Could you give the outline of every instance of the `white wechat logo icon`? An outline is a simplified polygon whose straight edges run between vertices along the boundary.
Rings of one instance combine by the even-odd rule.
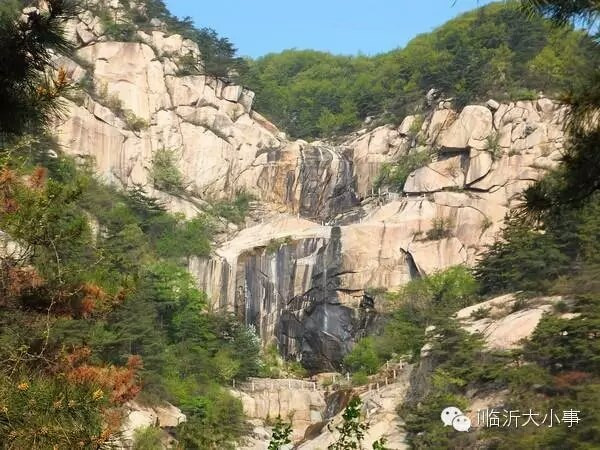
[[[465,432],[469,431],[471,426],[471,422],[469,418],[464,415],[459,408],[455,407],[446,407],[441,413],[441,419],[445,426],[452,426],[456,431]]]
[[[441,419],[444,424],[444,426],[451,426],[453,421],[455,417],[463,415],[459,408],[453,407],[447,407],[442,411],[441,415]]]
[[[459,415],[454,418],[452,424],[453,428],[457,431],[462,432],[468,432],[471,426],[471,422],[470,420],[467,416],[463,415]]]

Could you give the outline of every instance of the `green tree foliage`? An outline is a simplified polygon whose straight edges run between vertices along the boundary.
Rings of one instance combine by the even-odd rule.
[[[553,372],[570,371],[582,371],[600,374],[600,356],[598,352],[598,344],[597,334],[600,329],[600,317],[596,307],[594,310],[587,313],[583,319],[579,317],[568,320],[556,317],[547,317],[539,324],[526,348],[526,357]]]
[[[475,274],[480,281],[484,293],[496,293],[522,290],[531,291],[548,288],[546,283],[550,283],[569,268],[570,259],[562,250],[562,245],[553,234],[545,233],[535,229],[517,219],[510,220],[502,233],[502,239],[489,246],[485,258],[476,266]]]
[[[600,201],[597,178],[591,174],[597,172],[598,122],[592,115],[598,110],[598,64],[583,72],[567,98],[572,107],[569,122],[570,137],[562,165],[539,181],[525,193],[526,204],[519,216],[510,220],[500,241],[491,247],[476,269],[483,291],[493,293],[519,289],[563,294],[569,300],[558,305],[556,312],[546,314],[522,350],[513,355],[516,364],[505,367],[498,381],[510,394],[504,404],[508,410],[561,411],[572,409],[580,412],[581,422],[571,427],[565,425],[554,427],[521,427],[514,429],[488,430],[480,437],[498,449],[556,448],[597,448],[600,444],[600,417],[595,406],[600,392],[599,382],[598,337],[600,310],[600,285],[597,281],[600,274],[597,242],[600,235]],[[600,11],[596,1],[527,0],[522,3],[531,11],[546,15],[561,25],[573,21],[588,27],[588,31],[597,38],[597,21]],[[574,311],[575,316],[567,319],[556,314]]]
[[[381,360],[376,351],[375,343],[372,337],[367,337],[360,340],[354,347],[350,353],[348,353],[344,359],[344,366],[349,370],[353,372],[364,372],[368,374],[376,373],[381,364]]]
[[[215,215],[223,218],[230,222],[238,225],[242,225],[250,208],[250,202],[254,199],[250,194],[243,192],[238,192],[233,201],[222,201],[224,200],[217,201],[212,204],[211,212]]]
[[[206,255],[210,249],[211,219],[203,216],[189,221],[167,214],[156,200],[147,196],[138,187],[123,193],[107,187],[66,160],[59,159],[48,172],[39,168],[29,169],[26,161],[21,164],[23,172],[4,169],[0,177],[1,204],[0,227],[27,249],[32,268],[10,259],[3,259],[0,349],[3,360],[20,367],[39,368],[39,355],[47,354],[42,361],[53,361],[62,352],[75,352],[83,348],[90,349],[92,364],[121,366],[133,355],[140,355],[144,363],[139,372],[144,386],[143,396],[150,401],[168,400],[182,406],[191,421],[201,427],[203,439],[209,439],[213,447],[198,444],[198,448],[218,448],[222,445],[231,445],[243,430],[241,407],[219,385],[259,373],[260,367],[259,342],[254,332],[230,317],[207,313],[207,297],[196,288],[186,266],[187,257]],[[93,232],[88,223],[93,215],[98,228]],[[225,416],[230,426],[224,427],[219,423]],[[197,428],[180,430],[186,436]]]
[[[148,427],[142,428],[136,430],[134,434],[134,440],[132,450],[154,450],[162,447],[161,438],[161,430],[157,428],[153,427]]]
[[[361,421],[361,412],[362,402],[359,397],[355,396],[351,398],[342,415],[342,423],[334,427],[328,425],[331,431],[335,430],[338,434],[338,438],[336,442],[328,446],[328,450],[357,450],[362,449],[362,441],[364,440],[365,434],[370,428],[369,424]],[[373,450],[386,450],[385,444],[386,440],[383,438],[374,442],[372,446]]]
[[[48,11],[32,10],[23,16],[21,10],[28,2],[16,0],[8,0],[0,3],[0,77],[0,134],[10,133],[17,134],[44,124],[58,113],[57,99],[66,88],[66,80],[63,73],[60,77],[53,77],[49,70],[52,50],[67,54],[70,50],[68,42],[62,35],[65,20],[75,14],[76,10],[72,2],[65,0],[48,0]]]
[[[600,169],[600,154],[596,150],[600,144],[600,124],[598,120],[598,113],[600,109],[600,65],[596,62],[600,54],[598,47],[600,35],[597,22],[600,18],[600,7],[596,1],[530,0],[523,0],[523,7],[535,16],[547,16],[563,29],[574,23],[584,27],[593,40],[590,59],[591,64],[577,65],[578,75],[574,83],[567,86],[563,95],[570,106],[568,121],[569,138],[562,160],[562,164],[553,178],[547,178],[531,187],[525,194],[529,215],[538,218],[548,210],[555,209],[556,205],[581,205],[600,188],[600,183],[596,175]],[[566,58],[562,55],[556,59],[566,63]]]
[[[179,442],[185,449],[196,450],[235,450],[238,446],[235,439],[244,435],[248,430],[243,418],[242,405],[240,400],[224,393],[221,389],[217,392],[210,392],[205,396],[196,398],[194,402],[188,405],[186,409],[192,414],[191,419],[179,426],[178,436]]]
[[[425,339],[425,331],[428,326],[444,320],[458,310],[476,302],[478,285],[469,270],[460,265],[420,279],[413,280],[396,292],[387,292],[386,299],[392,312],[385,318],[385,324],[377,335],[361,339],[344,360],[344,366],[355,373],[374,374],[387,360],[404,355],[413,360],[417,358]]]
[[[343,422],[334,428],[339,434],[338,440],[334,443],[328,446],[328,450],[343,450],[360,449],[364,438],[364,434],[369,428],[367,424],[363,423],[360,419],[362,402],[358,397],[353,397],[344,411],[342,415]]]
[[[0,376],[0,440],[5,448],[16,449],[50,448],[57,447],[69,448],[73,442],[81,443],[84,448],[96,448],[105,443],[102,436],[104,429],[104,418],[101,412],[110,405],[107,399],[99,393],[98,387],[89,384],[79,385],[67,382],[63,379],[19,374],[21,378],[17,377]]]
[[[404,188],[405,182],[413,171],[426,165],[431,162],[432,152],[424,150],[402,156],[397,162],[384,164],[374,183],[374,188],[378,189],[385,186],[391,188],[391,190],[401,192]]]
[[[137,40],[137,30],[134,24],[125,20],[125,17],[119,17],[118,13],[106,7],[101,6],[93,8],[94,12],[99,17],[104,28],[104,34],[111,40],[119,42],[129,42]]]
[[[451,236],[452,226],[452,221],[448,218],[441,217],[437,217],[432,220],[432,228],[426,232],[426,238],[429,240],[438,240],[447,238]]]
[[[596,192],[599,188],[597,173],[599,166],[597,150],[600,126],[597,119],[600,98],[597,81],[600,74],[598,63],[581,67],[577,82],[570,86],[567,98],[571,108],[568,124],[569,136],[561,165],[527,190],[524,195],[525,206],[518,217],[511,220],[503,233],[503,239],[492,246],[476,270],[484,291],[491,292],[520,289],[530,290],[535,287],[546,291],[559,274],[577,279],[588,278],[597,265],[598,207],[600,201]],[[573,20],[579,20],[592,34],[598,32],[596,25],[600,10],[595,2],[574,2],[557,0],[523,1],[525,9],[548,16],[560,25]],[[593,62],[600,55],[597,45],[592,47]]]
[[[271,54],[250,62],[250,69],[242,81],[257,93],[256,107],[293,136],[305,138],[342,133],[352,129],[368,116],[381,116],[398,120],[421,105],[424,94],[431,88],[437,89],[446,97],[453,97],[457,107],[476,101],[484,101],[491,97],[501,100],[529,98],[541,89],[548,95],[554,95],[575,84],[584,67],[598,67],[597,59],[592,42],[584,33],[554,27],[540,16],[525,16],[516,2],[498,2],[462,15],[430,33],[417,36],[406,47],[372,57],[359,56],[353,57],[339,56],[321,52],[288,50],[278,54]]]
[[[450,405],[465,411],[468,403],[465,393],[470,387],[496,384],[503,379],[500,376],[504,365],[507,361],[485,352],[482,338],[465,331],[452,319],[438,320],[434,329],[428,336],[430,347],[427,357],[433,367],[433,372],[419,385],[422,390],[418,398],[404,404],[400,409],[401,415],[405,420],[411,446],[417,449],[442,448],[468,448],[476,442],[471,433],[457,433],[450,427],[445,427],[440,420],[440,412]]]
[[[247,64],[245,60],[237,56],[237,50],[228,38],[219,36],[215,30],[206,27],[200,28],[195,27],[192,17],[178,18],[170,13],[163,0],[144,0],[146,11],[145,15],[135,11],[131,11],[133,22],[143,29],[151,29],[149,19],[157,18],[163,21],[169,31],[180,34],[186,38],[190,39],[198,44],[202,60],[202,65],[198,62],[191,62],[192,66],[204,68],[204,73],[215,76],[228,79],[235,79],[247,69]]]
[[[153,153],[152,164],[150,171],[150,178],[155,188],[173,194],[182,194],[185,190],[186,186],[183,175],[177,165],[178,159],[181,157],[175,149],[160,148]]]
[[[123,192],[104,184],[88,171],[62,156],[50,158],[47,150],[60,150],[42,129],[50,115],[46,112],[16,121],[24,108],[43,108],[54,103],[66,76],[59,72],[48,94],[40,81],[49,60],[49,49],[62,50],[59,19],[67,13],[67,2],[49,1],[49,11],[20,20],[18,12],[23,1],[0,4],[0,52],[3,62],[0,95],[10,109],[13,100],[22,102],[11,114],[12,127],[0,121],[0,132],[12,135],[0,143],[0,231],[13,242],[16,250],[0,257],[0,417],[0,441],[10,448],[100,448],[109,444],[121,426],[117,408],[138,395],[143,384],[142,400],[151,401],[171,401],[182,406],[190,422],[177,430],[177,438],[189,449],[235,448],[235,441],[245,432],[241,403],[221,387],[234,377],[242,379],[260,370],[259,342],[254,332],[229,316],[209,313],[206,295],[198,290],[187,270],[187,258],[209,254],[213,219],[208,212],[190,220],[168,214],[157,200],[148,196],[139,185]],[[152,446],[156,436],[138,436],[138,445]],[[13,93],[21,98],[11,100]]]
[[[424,323],[436,319],[429,314],[433,313],[439,317],[443,317],[473,303],[476,298],[478,285],[468,269],[462,266],[455,266],[444,271],[438,272],[426,277],[412,281],[403,287],[398,294],[392,294],[391,300],[410,309],[414,316]]]
[[[290,438],[292,432],[292,428],[291,424],[283,422],[280,417],[278,417],[274,426],[271,439],[269,443],[268,450],[282,450],[282,448],[292,442]]]

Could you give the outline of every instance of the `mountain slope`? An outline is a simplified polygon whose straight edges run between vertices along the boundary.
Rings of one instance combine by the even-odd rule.
[[[441,95],[427,97],[428,107],[404,118],[400,124],[360,130],[333,142],[292,140],[254,110],[254,92],[207,72],[198,42],[172,30],[167,16],[148,17],[150,2],[98,2],[69,21],[66,31],[76,49],[72,55],[54,55],[55,77],[70,77],[76,86],[65,94],[63,116],[52,116],[51,136],[41,142],[26,134],[6,149],[3,162],[1,227],[11,253],[3,255],[7,305],[2,310],[4,351],[25,347],[27,366],[40,376],[30,378],[33,395],[44,390],[43,377],[48,375],[105,382],[103,394],[112,388],[127,419],[127,439],[133,439],[133,429],[156,423],[167,428],[184,418],[179,411],[159,405],[167,399],[183,409],[187,421],[170,431],[185,448],[235,448],[248,429],[242,418],[242,404],[223,386],[253,376],[287,376],[304,371],[347,370],[354,366],[344,357],[365,334],[379,330],[392,305],[381,292],[436,282],[446,276],[434,274],[457,265],[473,265],[504,226],[504,217],[520,204],[520,193],[557,164],[564,145],[565,106],[544,96],[528,101],[495,101],[465,106]],[[296,437],[323,425],[321,418],[334,416],[343,402],[337,401],[331,411],[313,411],[307,402]],[[29,389],[20,378],[29,376],[25,370],[0,379],[14,399]],[[60,364],[34,358],[39,350],[50,353]],[[260,409],[268,422],[278,403]],[[145,439],[169,437],[150,428]],[[460,294],[457,302],[475,301]],[[385,350],[390,358],[398,346]],[[279,362],[272,350],[287,358]]]
[[[581,32],[555,27],[545,19],[535,16],[528,18],[519,9],[518,2],[503,2],[485,6],[451,20],[434,31],[416,37],[403,48],[372,57],[358,56],[341,56],[307,50],[291,50],[265,56],[250,62],[250,70],[241,80],[257,94],[256,108],[291,135],[303,139],[342,134],[354,129],[369,116],[383,117],[385,121],[398,121],[421,105],[426,92],[435,88],[444,98],[453,97],[458,107],[492,98],[499,100],[531,100],[540,91],[552,97],[568,87],[583,65],[593,66],[597,58],[591,39]]]

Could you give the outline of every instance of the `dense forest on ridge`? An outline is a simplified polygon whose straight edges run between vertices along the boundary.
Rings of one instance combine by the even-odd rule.
[[[417,36],[403,48],[374,56],[344,56],[309,50],[289,50],[248,61],[249,69],[242,73],[241,81],[257,93],[256,108],[292,136],[304,139],[343,134],[356,128],[369,116],[380,118],[379,123],[397,122],[421,106],[425,93],[434,88],[445,98],[454,98],[456,107],[493,98],[499,101],[536,98],[539,91],[553,97],[564,91],[583,66],[598,64],[591,39],[584,32],[557,27],[542,17],[524,15],[516,1],[494,3],[459,16],[431,32]]]

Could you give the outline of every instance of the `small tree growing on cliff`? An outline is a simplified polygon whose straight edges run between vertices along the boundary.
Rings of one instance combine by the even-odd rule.
[[[282,421],[280,415],[277,419],[275,426],[273,430],[271,440],[268,447],[268,450],[283,450],[284,447],[291,443],[291,437],[292,429],[291,424]]]
[[[155,188],[171,194],[180,194],[187,188],[183,175],[177,166],[177,162],[179,158],[177,151],[173,149],[161,148],[155,151],[153,155],[152,164],[150,171],[150,177]]]
[[[336,442],[328,446],[328,450],[358,450],[362,449],[362,443],[365,433],[370,427],[370,424],[361,422],[361,408],[362,402],[358,396],[354,396],[350,401],[343,414],[342,413],[343,422],[334,429],[339,432],[340,436]],[[372,450],[388,450],[385,446],[386,438],[382,438],[373,443]],[[328,430],[333,431],[331,425]]]

